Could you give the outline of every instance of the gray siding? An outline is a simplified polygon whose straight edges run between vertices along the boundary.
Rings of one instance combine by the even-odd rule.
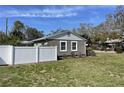
[[[57,46],[57,49],[58,55],[71,55],[71,51],[72,53],[71,48],[71,42],[72,40],[68,40],[67,41],[67,51],[60,51],[60,42],[61,40],[52,40],[48,41],[48,46]],[[78,46],[78,50],[74,52],[76,53],[74,54],[80,54],[78,53],[85,54],[86,54],[86,46],[85,45],[86,41],[82,40],[79,40],[78,43],[77,48]],[[74,41],[75,41],[77,40],[73,40]],[[65,41],[66,40],[64,40],[64,41]],[[63,40],[62,40],[62,41],[63,41]]]
[[[35,40],[34,43],[42,43],[42,46],[46,45],[47,46],[57,46],[57,51],[58,55],[71,55],[72,52],[75,52],[75,54],[86,54],[86,45],[85,47],[86,43],[86,39],[85,39],[82,37],[81,37],[78,35],[71,32],[61,32],[63,33],[58,33],[60,34],[50,36]],[[60,41],[67,41],[67,51],[60,51]],[[77,43],[77,51],[71,51],[71,41],[77,41],[78,45]],[[46,41],[47,43],[48,44],[45,43]]]

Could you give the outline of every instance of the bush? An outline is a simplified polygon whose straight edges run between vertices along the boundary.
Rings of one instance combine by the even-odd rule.
[[[96,54],[92,49],[91,47],[88,47],[86,51],[86,55],[89,56],[96,56]]]
[[[116,46],[115,49],[116,53],[123,53],[123,49],[122,46]]]
[[[63,58],[67,58],[68,56],[69,55],[63,54]]]
[[[97,50],[98,49],[98,45],[93,44],[91,47],[93,48],[91,49]]]
[[[101,46],[101,51],[106,51],[107,45],[104,43],[102,43]]]
[[[87,50],[88,51],[92,51],[92,48],[91,47],[87,47],[86,51]]]
[[[75,57],[75,55],[76,57],[75,52],[71,52],[71,57]]]

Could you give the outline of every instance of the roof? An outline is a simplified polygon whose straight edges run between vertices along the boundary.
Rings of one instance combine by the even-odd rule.
[[[122,40],[118,39],[114,39],[112,40],[108,40],[104,42],[106,43],[115,43],[122,42]]]
[[[34,42],[30,41],[21,41],[22,44],[32,44]]]
[[[62,31],[54,34],[50,34],[41,38],[35,39],[31,41],[33,42],[42,40],[51,39],[57,39],[55,38],[60,37],[66,34],[72,34],[82,39],[82,40],[86,40],[86,39],[75,33],[70,31]]]

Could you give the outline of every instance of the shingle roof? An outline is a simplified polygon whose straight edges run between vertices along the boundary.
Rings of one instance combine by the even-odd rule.
[[[22,41],[19,43],[24,44],[32,44],[34,42],[30,41]]]
[[[55,39],[56,36],[62,36],[62,35],[70,33],[75,35],[80,38],[84,40],[86,40],[86,39],[75,33],[70,31],[65,30],[65,31],[58,32],[54,34],[50,34],[45,36],[44,37],[32,40],[32,42],[41,40],[50,39]]]
[[[113,43],[122,42],[122,40],[118,39],[114,39],[112,40],[108,40],[104,42],[106,43]]]

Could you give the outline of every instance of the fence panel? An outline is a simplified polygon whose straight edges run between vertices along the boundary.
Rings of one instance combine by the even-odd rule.
[[[9,55],[10,51],[9,50],[9,46],[0,46],[0,65],[10,64],[9,63],[10,59],[9,61]]]
[[[0,46],[0,65],[10,64],[8,65],[19,64],[34,63],[36,63],[46,61],[50,61],[57,60],[57,47],[22,47],[6,46]]]
[[[15,53],[14,58],[14,64],[19,64],[32,63],[36,63],[36,48],[34,47],[15,47],[14,52]]]
[[[48,61],[58,60],[57,59],[57,47],[39,47],[39,62]]]

